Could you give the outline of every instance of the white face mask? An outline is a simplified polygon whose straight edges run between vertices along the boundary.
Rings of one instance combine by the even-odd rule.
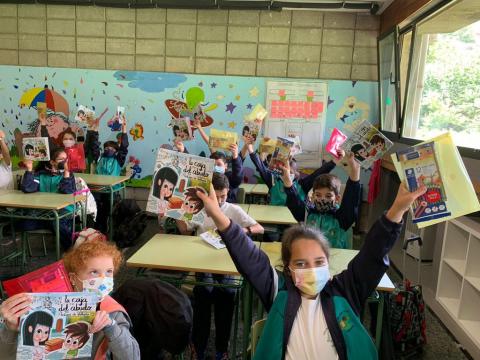
[[[113,277],[98,277],[89,279],[85,280],[82,280],[83,292],[92,292],[96,293],[99,297],[99,301],[101,301],[108,295],[113,291],[114,282]]]
[[[290,173],[289,176],[290,181],[293,183],[295,179],[295,174]]]
[[[330,278],[330,274],[328,265],[323,265],[325,266],[311,268],[301,269],[290,269],[295,275],[295,285],[301,292],[311,296],[315,296],[321,292]]]
[[[65,148],[73,147],[75,145],[75,141],[73,140],[65,140],[64,139],[63,144]]]

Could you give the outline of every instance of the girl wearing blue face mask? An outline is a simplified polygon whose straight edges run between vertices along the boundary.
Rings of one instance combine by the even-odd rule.
[[[92,240],[80,244],[65,254],[63,260],[74,290],[80,292],[85,291],[97,293],[101,300],[97,307],[97,312],[88,333],[93,333],[92,359],[101,360],[135,360],[140,359],[140,350],[137,342],[130,332],[131,320],[124,308],[109,295],[113,288],[113,276],[118,270],[122,262],[122,254],[114,244],[98,240]],[[20,293],[9,298],[0,305],[0,316],[5,319],[5,327],[0,327],[0,341],[14,345],[18,336],[20,317],[25,314],[32,301],[28,293]]]
[[[101,175],[119,176],[127,158],[129,145],[127,131],[127,122],[125,116],[122,114],[122,133],[119,142],[111,141],[104,142],[103,152],[101,152],[98,130],[98,125],[96,122],[87,132],[85,146],[88,156],[94,158],[95,168],[95,173]],[[95,226],[96,229],[104,233],[108,232],[108,220],[110,205],[109,194],[99,193],[93,193],[97,206],[97,216]],[[116,197],[115,201],[118,201],[118,193],[115,193]]]
[[[251,284],[268,312],[268,317],[253,359],[270,360],[292,359],[314,360],[320,359],[327,360],[377,360],[378,356],[375,346],[359,318],[366,300],[375,289],[389,265],[387,254],[391,250],[401,231],[403,214],[408,210],[413,201],[425,192],[425,187],[411,193],[402,184],[393,205],[371,228],[360,251],[348,265],[347,269],[332,278],[329,271],[329,250],[328,243],[323,234],[314,229],[303,226],[295,226],[287,230],[283,236],[281,254],[283,265],[282,272],[273,268],[267,255],[253,243],[240,226],[236,224],[223,214],[219,207],[213,189],[209,195],[197,194],[202,200],[208,216],[212,218],[238,270]]]

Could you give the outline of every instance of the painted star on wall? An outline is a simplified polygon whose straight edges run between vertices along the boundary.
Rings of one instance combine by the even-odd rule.
[[[216,88],[217,84],[214,82],[210,84],[211,88]]]
[[[232,114],[233,114],[234,109],[238,106],[234,105],[231,101],[230,103],[226,105],[226,110],[224,111],[229,112]]]
[[[334,103],[335,100],[331,99],[330,95],[329,97],[328,95],[327,107],[331,105],[333,103]]]
[[[249,103],[249,104],[246,105],[247,109],[252,109],[253,107],[253,105]]]
[[[256,86],[254,87],[253,88],[249,90],[250,97],[257,97],[259,94],[259,90]]]
[[[234,129],[236,126],[236,122],[232,121],[228,123],[228,127]]]
[[[236,95],[235,98],[235,100],[239,101],[241,99],[240,95]]]

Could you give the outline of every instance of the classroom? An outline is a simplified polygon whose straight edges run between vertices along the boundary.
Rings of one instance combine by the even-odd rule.
[[[476,0],[6,0],[0,2],[0,359],[191,360],[331,360],[480,359],[480,102],[480,2]]]

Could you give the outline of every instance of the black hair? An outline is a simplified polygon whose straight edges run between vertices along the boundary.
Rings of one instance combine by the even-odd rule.
[[[226,175],[214,172],[213,175],[212,179],[212,183],[214,188],[214,190],[220,191],[226,189],[228,190],[230,185],[229,186],[229,181],[227,176]]]
[[[385,139],[381,136],[377,134],[376,134],[370,139],[370,143],[372,144],[376,144],[380,143],[384,145],[385,145]]]
[[[178,179],[178,175],[176,171],[169,167],[164,167],[160,169],[159,169],[155,175],[154,178],[153,186],[152,195],[157,198],[160,198],[160,193],[164,180],[166,180],[172,183],[175,187],[177,183]],[[168,197],[163,200],[168,200],[171,196]],[[161,184],[158,184],[159,180],[161,180]]]
[[[30,153],[30,151],[34,150],[34,146],[30,144],[26,144],[25,147],[25,153],[29,155]]]
[[[220,159],[224,161],[226,164],[227,158],[226,160],[226,156],[223,152],[217,151],[215,152],[214,152],[210,155],[210,159],[218,160]]]
[[[244,126],[242,132],[243,137],[245,134],[245,132],[250,132],[250,128],[248,126]]]
[[[365,159],[364,157],[357,153],[362,149],[365,150],[365,148],[362,144],[358,144],[358,143],[352,146],[350,150],[354,155],[355,158],[360,161],[364,161]]]
[[[111,141],[106,141],[103,146],[105,150],[106,147],[111,147],[115,149],[117,151],[119,150],[119,146],[117,142],[113,141],[109,140]]]
[[[22,328],[23,332],[23,345],[34,346],[33,339],[33,334],[36,325],[40,325],[45,326],[51,328],[53,324],[53,316],[45,311],[36,311],[32,313],[24,320]],[[45,345],[46,340],[42,342],[41,341],[40,345]],[[32,326],[32,330],[31,332],[27,329]]]
[[[173,129],[173,132],[174,136],[177,136],[176,131],[179,131],[180,129],[178,125],[174,125],[172,129]]]
[[[340,194],[341,186],[341,181],[336,175],[330,174],[322,174],[316,178],[315,179],[312,187],[313,191],[323,188],[327,188],[335,193],[335,195],[339,195]]]

